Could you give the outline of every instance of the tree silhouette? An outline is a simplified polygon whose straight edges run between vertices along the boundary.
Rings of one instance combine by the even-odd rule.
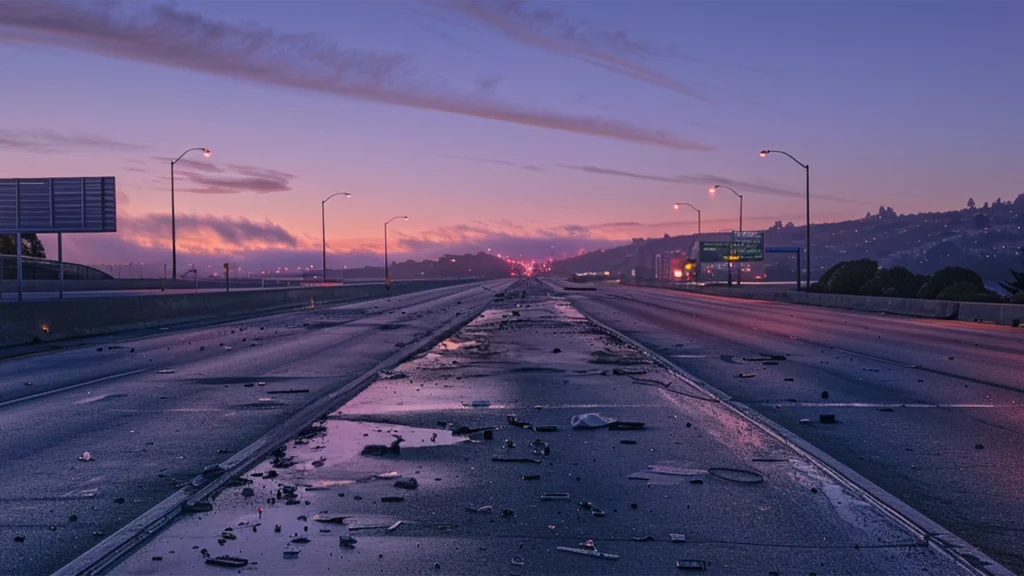
[[[967,209],[972,210],[976,208],[976,204],[973,198],[974,197],[970,198],[969,199],[967,203]]]
[[[22,234],[22,243],[21,252],[23,256],[29,257],[46,258],[45,248],[36,234],[32,233]],[[8,234],[6,235],[0,235],[0,254],[9,255],[15,255],[16,234]]]
[[[1012,294],[1019,292],[1024,292],[1024,271],[1019,272],[1011,269],[1010,272],[1014,279],[1012,282],[1000,282],[1000,285],[1005,289]],[[1024,247],[1020,247],[1022,263],[1024,263]]]

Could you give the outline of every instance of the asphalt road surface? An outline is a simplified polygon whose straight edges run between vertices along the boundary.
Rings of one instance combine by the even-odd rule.
[[[669,574],[967,574],[969,570],[819,466],[795,447],[651,361],[650,357],[597,329],[557,293],[553,297],[533,280],[512,298],[495,299],[493,307],[442,344],[390,371],[341,408],[318,421],[215,497],[210,512],[185,515],[113,570],[113,574],[216,575],[238,570],[208,563],[224,555],[248,561],[244,574],[534,575]],[[580,413],[595,413],[640,425],[578,429],[570,423]],[[594,415],[586,421],[596,426],[604,423]]]
[[[172,331],[118,341],[108,337],[61,351],[0,360],[0,572],[7,574],[49,574],[175,491],[209,465],[218,464],[315,398],[343,386],[404,346],[481,307],[512,280],[450,287],[349,305],[321,307],[202,328]],[[88,451],[93,461],[79,460]]]
[[[1014,571],[1024,574],[1024,403],[1024,329],[959,322],[910,318],[603,284],[594,291],[564,292],[581,311],[659,352],[682,369],[797,434]],[[818,423],[821,414],[835,414],[837,424]]]

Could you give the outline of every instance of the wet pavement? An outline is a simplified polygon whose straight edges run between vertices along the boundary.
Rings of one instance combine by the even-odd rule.
[[[337,411],[316,422],[213,498],[211,511],[184,516],[113,569],[115,574],[326,574],[647,574],[670,573],[748,574],[950,574],[970,572],[864,498],[859,491],[725,405],[651,362],[649,357],[596,329],[566,300],[531,281],[521,297],[503,298],[446,342],[388,372]],[[600,427],[573,429],[574,415],[583,425]]]
[[[419,339],[429,336],[447,323],[472,316],[511,280],[445,288],[340,306],[325,306],[199,328],[167,330],[148,337],[124,336],[80,341],[67,350],[0,360],[0,366],[0,574],[50,574],[188,484],[204,467],[221,463],[322,396],[338,390]],[[88,450],[91,459],[79,459]]]
[[[914,318],[694,294],[664,290],[600,284],[595,291],[577,292],[558,289],[587,315],[654,350],[693,377],[801,437],[1017,573],[1024,573],[1024,485],[1020,480],[1024,462],[1024,329],[962,322]],[[836,425],[819,423],[822,414],[836,416]]]

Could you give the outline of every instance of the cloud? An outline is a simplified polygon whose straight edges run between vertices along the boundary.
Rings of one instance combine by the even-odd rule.
[[[730,178],[709,174],[666,176],[646,174],[590,165],[576,165],[559,163],[558,167],[593,174],[628,178],[673,184],[689,184],[710,187],[716,185],[721,185],[733,187],[741,194],[752,193],[785,197],[804,198],[806,192],[786,189],[771,185],[737,180]],[[858,201],[814,192],[813,197],[817,199],[844,203],[863,204]]]
[[[83,151],[92,150],[119,151],[133,151],[143,149],[143,146],[118,141],[99,136],[82,133],[64,134],[51,130],[42,129],[30,130],[16,130],[0,129],[0,149],[8,149],[25,152],[45,153]]]
[[[637,40],[621,29],[611,31],[595,29],[585,21],[571,21],[562,12],[546,9],[528,10],[523,1],[498,1],[442,0],[427,4],[444,14],[483,26],[487,31],[497,32],[518,43],[583,61],[618,75],[655,85],[699,100],[708,101],[708,97],[694,87],[678,81],[634,60],[638,56],[665,56],[697,61],[682,55],[675,49]],[[440,18],[441,21],[450,22],[452,18]]]
[[[434,153],[430,153],[431,155],[445,158],[476,162],[494,164],[513,167],[528,171],[539,172],[546,171],[543,167],[530,164],[523,164],[506,160],[464,156]]]
[[[300,246],[300,241],[284,228],[270,221],[258,222],[238,217],[221,217],[208,215],[177,214],[176,219],[178,249],[195,254],[237,254],[245,252],[272,249],[293,249]],[[146,214],[137,216],[123,216],[118,219],[119,234],[125,241],[144,247],[160,247],[171,249],[171,226],[169,214]]]
[[[5,2],[0,13],[0,41],[50,45],[122,59],[179,68],[264,84],[281,86],[406,107],[425,109],[510,123],[684,150],[712,150],[712,145],[685,139],[665,131],[645,128],[627,122],[591,115],[567,114],[513,105],[482,94],[460,94],[436,87],[436,83],[415,82],[415,70],[405,56],[339,48],[336,44],[306,35],[282,33],[252,24],[237,25],[215,20],[168,5],[67,2]]]
[[[287,192],[291,190],[290,181],[295,175],[271,169],[266,169],[233,165],[228,166],[240,175],[225,176],[204,174],[199,172],[186,172],[182,173],[193,186],[182,188],[182,191],[203,194],[232,194],[244,192],[267,193]]]

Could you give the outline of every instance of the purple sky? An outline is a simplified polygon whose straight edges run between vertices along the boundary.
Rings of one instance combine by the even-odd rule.
[[[968,199],[1011,199],[1022,192],[1020,113],[1024,87],[1019,58],[1024,52],[1024,3],[878,2],[527,2],[187,2],[169,3],[5,2],[0,13],[0,63],[6,86],[0,93],[0,177],[114,175],[119,189],[119,233],[66,238],[66,257],[88,263],[169,262],[169,160],[191,146],[211,147],[214,156],[190,155],[176,167],[179,265],[231,261],[253,268],[319,264],[321,199],[338,190],[354,194],[328,203],[328,237],[332,266],[378,263],[383,220],[409,214],[389,228],[395,259],[482,250],[540,258],[615,244],[631,237],[694,232],[695,223],[671,204],[681,200],[701,206],[708,232],[734,228],[739,204],[731,194],[707,195],[710,184],[729,184],[745,195],[744,228],[764,228],[776,220],[803,221],[803,172],[785,157],[758,158],[761,148],[783,149],[811,166],[814,222],[860,217],[884,204],[902,213],[960,208]]]

